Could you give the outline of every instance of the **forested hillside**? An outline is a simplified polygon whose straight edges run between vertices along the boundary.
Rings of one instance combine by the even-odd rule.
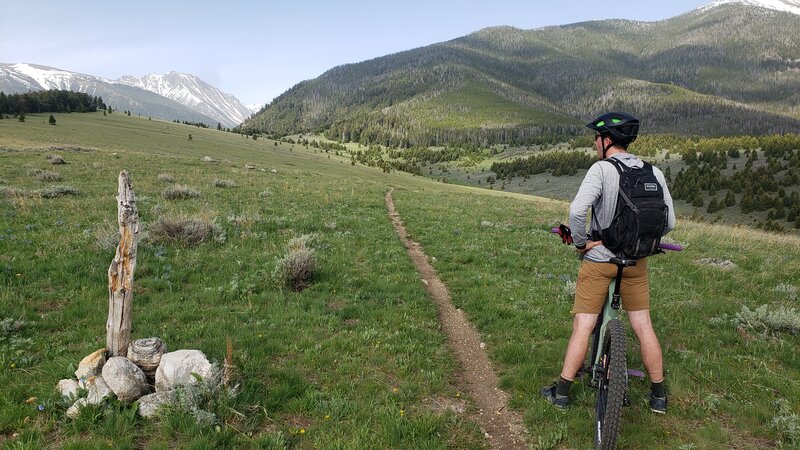
[[[331,69],[320,77],[296,85],[242,125],[242,131],[280,136],[300,132],[323,132],[331,139],[397,147],[461,144],[488,145],[494,143],[523,144],[558,140],[578,132],[591,116],[602,110],[626,110],[644,119],[643,131],[693,135],[754,135],[800,131],[800,38],[796,32],[800,22],[796,15],[740,5],[729,4],[652,23],[617,20],[588,22],[526,31],[507,27],[489,28],[455,40]]]
[[[48,90],[9,95],[0,91],[0,115],[5,114],[56,112],[94,112],[100,109],[107,109],[101,97],[64,90]]]

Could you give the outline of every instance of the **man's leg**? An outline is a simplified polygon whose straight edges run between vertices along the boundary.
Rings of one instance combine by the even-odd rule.
[[[659,382],[663,381],[663,364],[661,347],[652,325],[649,310],[629,311],[628,316],[632,328],[640,344],[642,360],[648,373],[650,380],[654,382]]]
[[[660,344],[655,334],[650,317],[649,310],[642,310],[638,311],[628,311],[628,317],[632,328],[640,344],[642,359],[651,381],[651,392],[649,402],[652,411],[659,413],[665,413],[667,409],[667,400],[664,388],[663,361]]]
[[[562,368],[561,377],[566,380],[573,381],[576,374],[583,364],[588,350],[588,342],[598,317],[598,314],[576,313],[573,322],[573,330],[568,345]]]
[[[607,296],[610,279],[616,274],[616,267],[612,265],[603,263],[595,263],[584,260],[578,275],[575,298],[572,310],[574,314],[572,334],[568,344],[559,381],[550,386],[544,387],[540,392],[549,401],[559,407],[565,407],[568,403],[568,393],[575,376],[583,363],[588,349],[588,341],[599,315],[603,302]]]
[[[564,408],[569,404],[568,395],[572,383],[577,372],[580,368],[585,358],[588,348],[588,340],[593,330],[598,314],[578,313],[574,317],[572,334],[569,341],[559,381],[550,386],[543,387],[540,392],[549,402],[560,408]]]

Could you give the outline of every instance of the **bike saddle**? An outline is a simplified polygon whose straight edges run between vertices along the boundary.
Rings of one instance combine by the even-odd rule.
[[[611,257],[610,262],[615,264],[619,266],[630,267],[630,266],[634,266],[637,264],[637,260],[633,259],[624,258],[616,257]]]

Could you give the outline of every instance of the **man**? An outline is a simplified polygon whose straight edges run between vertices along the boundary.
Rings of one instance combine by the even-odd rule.
[[[588,341],[608,293],[608,286],[617,273],[617,266],[609,261],[614,255],[599,239],[599,232],[611,224],[617,204],[620,176],[614,165],[604,159],[613,158],[629,167],[643,167],[643,161],[627,152],[627,147],[637,138],[639,119],[624,113],[610,112],[602,115],[586,126],[596,132],[595,145],[599,161],[589,169],[570,208],[570,225],[573,242],[583,261],[579,272],[573,309],[573,331],[569,341],[559,381],[541,390],[541,394],[556,407],[565,408],[569,402],[568,393],[575,376],[582,365],[588,349]],[[652,326],[649,310],[649,288],[647,259],[640,259],[635,266],[625,268],[621,285],[621,297],[633,331],[640,343],[642,359],[651,381],[650,407],[652,411],[664,414],[667,409],[667,399],[663,383],[664,379],[661,347]],[[673,203],[662,172],[653,166],[654,175],[663,189],[664,201],[668,208],[665,234],[675,227],[675,217]],[[591,233],[586,236],[586,218],[590,206],[593,210],[592,215]]]

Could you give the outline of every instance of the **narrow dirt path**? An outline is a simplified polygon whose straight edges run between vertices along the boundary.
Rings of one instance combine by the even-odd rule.
[[[400,217],[395,208],[391,190],[385,194],[386,205],[395,229],[403,242],[438,310],[439,320],[446,335],[448,343],[460,364],[462,371],[457,382],[460,389],[468,393],[475,401],[480,411],[472,417],[481,427],[493,448],[498,449],[526,448],[524,423],[521,416],[515,412],[508,409],[508,395],[499,388],[499,381],[484,349],[482,349],[480,336],[461,310],[454,307],[446,285],[440,280],[433,267],[429,264],[421,246],[409,238]]]

